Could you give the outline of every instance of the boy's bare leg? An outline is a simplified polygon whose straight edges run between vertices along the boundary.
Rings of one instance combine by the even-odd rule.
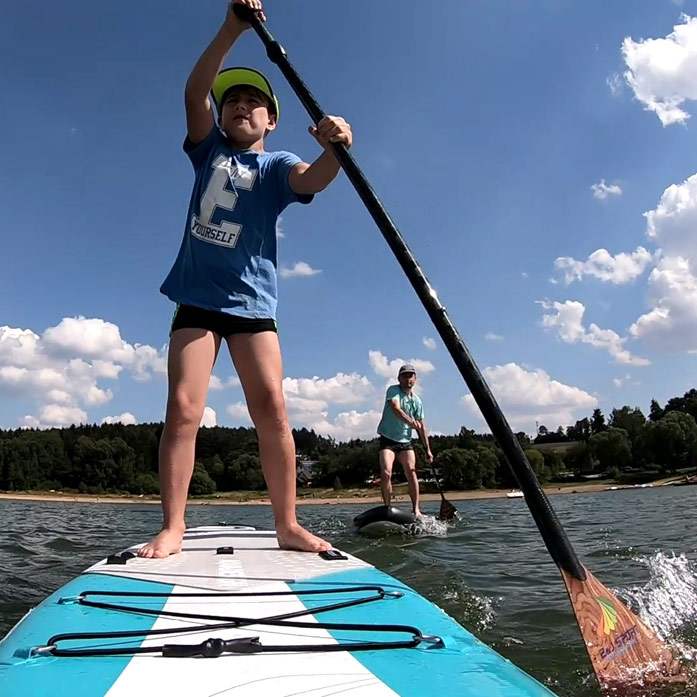
[[[395,453],[386,447],[385,449],[380,450],[380,477],[382,498],[385,506],[389,507],[391,503],[392,491],[392,487],[391,480],[393,464],[395,459]]]
[[[416,458],[414,450],[405,450],[398,453],[398,459],[404,471],[405,476],[407,480],[409,493],[412,502],[413,510],[415,516],[422,516],[420,509],[420,498],[418,478],[416,468]]]
[[[182,538],[186,526],[184,517],[189,485],[193,471],[195,454],[195,442],[205,404],[210,377],[220,344],[220,337],[213,333],[202,329],[178,329],[171,336],[168,355],[168,376],[169,388],[165,424],[159,447],[159,466],[163,521],[162,530],[155,538],[138,551],[140,557],[163,558],[181,551]]]
[[[267,331],[253,334],[239,334],[228,337],[228,346],[245,394],[248,409],[257,431],[262,469],[273,508],[278,544],[283,549],[316,552],[331,549],[331,544],[312,534],[299,525],[296,518],[296,481],[295,446],[287,417],[282,390],[282,361],[277,333]]]

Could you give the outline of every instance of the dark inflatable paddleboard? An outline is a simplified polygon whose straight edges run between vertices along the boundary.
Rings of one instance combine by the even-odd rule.
[[[415,523],[416,519],[413,513],[393,506],[389,507],[382,505],[370,509],[361,513],[355,517],[353,522],[359,532],[369,534],[374,533],[378,534],[387,532],[402,531]]]

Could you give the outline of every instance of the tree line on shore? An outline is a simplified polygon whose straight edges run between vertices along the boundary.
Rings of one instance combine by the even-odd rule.
[[[672,398],[662,407],[652,399],[647,419],[637,406],[613,409],[607,420],[599,408],[573,425],[552,430],[541,424],[534,439],[522,432],[516,434],[539,480],[544,483],[602,475],[620,481],[636,483],[695,466],[697,462],[697,390],[693,389],[681,396]],[[30,429],[0,430],[0,491],[55,490],[95,494],[112,493],[159,494],[157,471],[159,442],[163,423],[127,425],[117,424],[77,425],[61,429],[36,430]],[[261,491],[265,489],[259,458],[257,437],[253,428],[202,427],[197,438],[195,467],[190,490],[191,495],[210,495],[218,491]],[[463,426],[457,435],[431,436],[434,467],[446,489],[511,488],[518,486],[499,447],[490,434],[477,434]],[[311,462],[312,484],[323,487],[345,487],[364,486],[378,475],[378,439],[338,442],[302,427],[293,431],[299,462]],[[429,477],[421,444],[416,445],[420,472]]]

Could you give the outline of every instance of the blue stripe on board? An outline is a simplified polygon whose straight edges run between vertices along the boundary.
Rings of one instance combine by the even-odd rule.
[[[105,695],[129,663],[131,657],[79,658],[55,658],[46,656],[24,659],[20,656],[33,646],[44,645],[50,637],[59,633],[143,630],[151,628],[157,617],[85,607],[76,603],[58,604],[60,598],[75,596],[86,590],[155,592],[170,593],[174,586],[100,574],[84,574],[65,585],[46,599],[26,616],[0,643],[0,694],[4,697],[99,697]],[[168,598],[148,598],[138,602],[145,607],[161,610]],[[125,644],[122,639],[120,645],[139,645],[140,639]],[[120,603],[118,597],[111,602]]]
[[[553,693],[512,663],[478,640],[440,609],[411,589],[387,574],[371,568],[353,569],[288,585],[294,590],[369,584],[379,585],[386,589],[403,591],[405,595],[400,599],[390,598],[316,616],[319,621],[370,624],[400,624],[418,627],[424,634],[438,635],[445,639],[446,647],[442,649],[426,648],[357,652],[351,654],[378,678],[402,697],[423,697],[428,694],[443,697],[555,697]],[[328,603],[327,596],[310,599],[306,596],[299,596],[308,609]],[[404,635],[380,635],[372,634],[359,637],[365,640],[402,640]],[[356,633],[335,630],[331,632],[333,638],[354,641],[358,638]]]

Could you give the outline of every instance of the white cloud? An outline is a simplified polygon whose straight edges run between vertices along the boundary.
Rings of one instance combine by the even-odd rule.
[[[165,376],[167,371],[166,347],[164,345],[160,350],[148,345],[135,344],[133,358],[131,364],[127,366],[130,370],[137,381],[144,382],[148,381],[155,375]]]
[[[63,390],[57,389],[52,389],[47,392],[46,397],[49,402],[56,404],[61,404],[68,405],[72,404],[73,399],[72,395],[67,392]]]
[[[687,100],[697,100],[697,19],[682,14],[681,19],[682,23],[673,27],[673,31],[664,38],[634,40],[629,37],[625,38],[622,45],[622,53],[628,70],[623,74],[636,98],[645,105],[645,109],[656,113],[664,127],[674,123],[685,123],[691,116],[682,108]]]
[[[337,440],[348,440],[354,438],[373,438],[381,414],[375,411],[359,411],[354,409],[347,411],[340,411],[333,416],[329,414],[346,405],[359,405],[378,398],[375,388],[368,378],[357,373],[346,374],[341,372],[329,378],[298,378],[286,377],[283,381],[283,391],[290,424],[295,428],[305,427],[325,436],[330,436]],[[251,421],[246,404],[238,402],[226,407],[227,414],[238,424],[249,425]]]
[[[525,279],[529,278],[529,274],[526,272],[521,272],[521,277]]]
[[[241,384],[239,378],[232,376],[225,381],[213,374],[210,376],[209,389],[214,390],[222,390],[228,388],[239,387]]]
[[[559,337],[564,343],[586,343],[598,348],[605,350],[613,357],[616,363],[628,365],[643,366],[651,364],[647,359],[635,356],[623,347],[627,339],[620,337],[614,330],[602,329],[592,322],[587,331],[583,324],[583,317],[586,307],[581,302],[568,300],[564,303],[544,301],[540,302],[544,310],[551,310],[555,312],[543,315],[542,323],[543,327],[556,329]]]
[[[205,406],[201,420],[200,427],[213,427],[217,425],[217,415],[214,409],[208,406]]]
[[[41,336],[28,329],[0,327],[0,394],[13,398],[20,396],[34,401],[40,410],[50,407],[47,418],[28,415],[21,420],[22,425],[40,427],[58,425],[69,419],[76,419],[72,423],[84,422],[88,418],[84,409],[107,404],[113,397],[113,393],[99,384],[100,380],[117,380],[125,370],[138,380],[149,380],[155,373],[164,375],[166,371],[165,350],[139,344],[131,345],[123,340],[116,325],[97,318],[74,317],[61,320],[58,325],[48,328]]]
[[[66,427],[74,424],[87,423],[87,416],[86,412],[79,408],[53,404],[49,404],[41,407],[39,414],[39,421],[44,425],[51,427]]]
[[[607,184],[603,178],[599,183],[591,185],[591,189],[593,193],[594,198],[601,200],[608,198],[610,196],[618,196],[622,195],[622,190],[620,186],[616,184]]]
[[[0,326],[0,365],[6,365],[10,363],[15,367],[32,368],[40,367],[45,361],[45,357],[41,356],[40,337],[32,331],[6,326]]]
[[[697,236],[694,232],[697,228],[697,174],[693,174],[679,185],[673,184],[664,191],[656,208],[643,214],[647,221],[647,236],[660,246],[662,254],[666,256],[682,256],[693,260],[697,258]]]
[[[282,216],[277,217],[276,226],[276,233],[278,238],[283,238],[286,236],[285,235],[282,228]]]
[[[696,272],[697,251],[697,173],[678,185],[672,185],[664,191],[656,208],[644,214],[647,221],[647,236],[661,246],[656,255],[659,260],[648,278],[648,291],[649,311],[638,318],[630,329],[630,334],[661,350],[697,352],[697,276]]]
[[[358,405],[377,399],[377,393],[374,386],[368,378],[357,373],[338,373],[330,378],[284,378],[283,389],[290,422],[292,427],[313,429],[319,434],[341,441],[357,438],[374,438],[380,414],[374,411],[359,411],[354,409],[337,413],[331,417],[330,413],[345,405]]]
[[[383,377],[394,380],[397,378],[398,371],[401,366],[406,363],[412,364],[417,371],[417,375],[422,376],[434,371],[435,367],[430,361],[414,358],[407,360],[399,358],[390,361],[380,351],[374,350],[369,350],[369,362],[375,373]]]
[[[108,416],[103,418],[101,422],[103,424],[114,424],[133,425],[137,424],[137,420],[133,414],[129,412],[125,412],[117,416]]]
[[[559,425],[568,425],[575,422],[577,410],[587,411],[596,407],[598,402],[595,397],[581,389],[553,380],[543,369],[522,367],[515,363],[510,363],[486,368],[483,373],[503,411],[514,430],[523,430],[534,433],[536,420],[553,430]],[[475,414],[480,415],[479,409],[471,394],[467,394],[461,400],[465,407]]]
[[[610,89],[613,95],[618,95],[622,92],[622,88],[623,84],[622,81],[622,77],[616,73],[606,79],[606,83]]]
[[[630,334],[659,349],[670,351],[697,352],[697,278],[689,261],[681,257],[667,257],[662,259],[649,276],[649,297],[654,307],[647,313],[639,317],[630,328]]]
[[[315,411],[294,413],[290,415],[291,425],[295,427],[305,427],[313,430],[317,433],[326,437],[331,437],[338,441],[345,441],[357,438],[368,439],[376,437],[376,429],[381,416],[380,412],[372,410],[361,412],[354,410],[340,412],[332,419],[328,417],[327,412],[321,412]]]
[[[644,272],[647,267],[653,260],[653,255],[640,245],[633,253],[619,253],[613,257],[606,249],[601,248],[591,254],[586,261],[581,261],[568,257],[558,257],[554,263],[556,268],[564,271],[564,280],[567,285],[577,280],[581,280],[586,276],[592,276],[606,282],[617,284],[625,284],[633,281]]]
[[[112,323],[96,318],[79,317],[65,318],[56,326],[48,328],[42,336],[42,343],[47,351],[85,358],[93,358],[112,361],[131,362],[133,355],[133,347],[121,339],[119,328]]]
[[[291,394],[284,397],[288,414],[293,414],[297,417],[308,416],[319,413],[326,413],[329,405],[328,402],[320,399],[311,399],[295,396]]]
[[[252,421],[245,403],[241,402],[237,402],[227,406],[226,409],[227,414],[232,418],[235,425],[251,425]]]
[[[373,395],[375,388],[367,377],[354,373],[349,374],[339,373],[330,378],[324,379],[318,377],[308,378],[283,378],[283,391],[286,398],[294,397],[312,400],[318,400],[326,403],[339,404],[359,404]]]
[[[285,279],[292,278],[312,276],[321,273],[321,270],[315,269],[305,262],[301,261],[296,263],[293,267],[288,267],[282,266],[279,271],[280,277]]]
[[[431,350],[435,350],[436,348],[436,343],[435,339],[428,337],[424,337],[423,339],[423,343],[427,348]]]
[[[501,335],[492,332],[488,332],[485,336],[485,340],[492,342],[498,342],[502,341],[504,337]]]

